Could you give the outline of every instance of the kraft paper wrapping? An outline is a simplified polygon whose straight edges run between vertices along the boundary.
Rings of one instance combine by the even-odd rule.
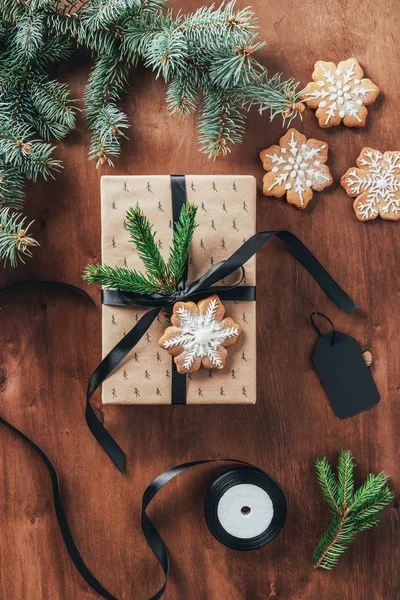
[[[187,175],[186,182],[188,201],[198,205],[197,224],[190,253],[188,282],[192,281],[200,276],[213,264],[230,256],[241,244],[255,233],[256,217],[256,182],[252,176],[213,176]],[[123,224],[128,207],[139,204],[157,232],[160,250],[167,260],[172,236],[172,208],[169,176],[103,176],[101,180],[102,226],[102,259],[104,264],[145,270]],[[213,404],[256,403],[256,303],[225,301],[226,314],[242,325],[243,331],[236,343],[229,348],[225,369],[209,371],[203,368],[187,377],[187,404]],[[158,346],[158,341],[168,324],[161,310],[157,319],[121,365],[102,385],[102,403],[107,404],[171,404],[171,390],[172,357]],[[104,357],[133,326],[148,309],[137,307],[116,307],[104,305],[102,309],[102,349]],[[245,264],[245,285],[256,285],[255,261],[255,256]],[[221,284],[237,281],[238,274],[234,274]]]

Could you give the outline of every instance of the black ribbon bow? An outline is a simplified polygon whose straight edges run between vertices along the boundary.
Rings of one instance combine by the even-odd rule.
[[[283,242],[299,262],[303,265],[329,297],[346,313],[350,313],[358,306],[333,279],[315,257],[295,235],[288,231],[268,231],[257,233],[250,238],[227,259],[214,265],[196,281],[187,285],[187,266],[175,292],[171,295],[161,295],[157,293],[144,295],[113,290],[102,290],[102,300],[104,304],[115,306],[139,306],[152,307],[104,358],[94,372],[90,379],[87,392],[86,415],[87,423],[93,435],[120,471],[124,473],[125,454],[95,415],[90,400],[94,393],[107,377],[116,369],[147,331],[158,315],[161,309],[172,305],[178,300],[200,299],[216,293],[223,300],[255,300],[256,296],[255,286],[242,286],[244,275],[243,265],[272,238],[276,237]],[[171,176],[172,211],[174,223],[178,220],[180,211],[186,200],[185,176]],[[172,403],[183,405],[186,401],[186,377],[177,373],[176,368],[173,361],[172,380]],[[217,286],[213,285],[239,270],[243,271],[239,282],[231,286]]]

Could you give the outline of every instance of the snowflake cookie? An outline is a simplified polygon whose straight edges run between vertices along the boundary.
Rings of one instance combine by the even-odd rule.
[[[324,164],[328,157],[328,143],[312,139],[308,139],[292,127],[279,141],[279,145],[274,145],[260,153],[260,158],[266,171],[263,180],[263,195],[281,198],[286,192],[286,201],[300,209],[305,209],[313,196],[313,190],[320,191],[332,184],[333,180],[328,166]]]
[[[332,62],[317,61],[314,66],[314,71],[312,75],[313,82],[308,83],[302,98],[310,108],[315,109],[317,118],[321,127],[326,128],[339,125],[342,121],[346,127],[364,127],[368,111],[366,107],[374,102],[381,91],[370,79],[363,79],[363,70],[355,57],[341,62],[337,65]]]
[[[400,220],[400,152],[387,152],[383,153],[365,146],[356,161],[358,168],[352,167],[341,177],[341,184],[349,196],[357,197],[353,205],[358,220],[363,221],[375,219],[379,216],[387,220]]]
[[[217,294],[200,301],[197,305],[193,302],[176,302],[173,308],[173,314],[171,318],[172,326],[167,328],[164,334],[159,341],[159,346],[173,356],[178,372],[182,374],[197,371],[202,366],[207,369],[220,369],[224,367],[227,354],[225,347],[233,345],[236,341],[242,330],[241,326],[235,323],[230,317],[224,319],[225,308]]]

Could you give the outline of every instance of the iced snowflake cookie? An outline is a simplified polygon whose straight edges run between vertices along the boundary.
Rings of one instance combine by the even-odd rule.
[[[292,127],[279,141],[279,145],[274,145],[260,153],[260,158],[266,171],[263,180],[263,195],[279,198],[286,194],[286,201],[300,209],[305,209],[313,196],[313,191],[321,191],[326,187],[332,184],[333,180],[328,166],[324,164],[328,157],[328,143],[308,138]]]
[[[226,347],[233,345],[236,341],[242,330],[241,326],[233,321],[230,317],[224,319],[225,308],[218,296],[214,295],[200,301],[197,305],[193,302],[176,302],[173,308],[173,314],[171,318],[172,326],[167,328],[164,334],[159,341],[159,346],[173,356],[178,372],[182,374],[196,371],[202,366],[207,369],[220,369],[224,367],[227,354]]]
[[[363,221],[375,219],[379,216],[387,220],[400,220],[400,152],[386,152],[382,155],[379,151],[366,147],[361,152],[356,161],[358,168],[352,167],[341,177],[341,184],[349,196],[357,197],[353,205],[358,220]]]
[[[313,82],[308,83],[302,98],[310,108],[315,109],[317,118],[321,127],[326,128],[339,125],[342,120],[346,127],[364,127],[368,111],[366,107],[375,101],[380,92],[380,88],[373,84],[371,80],[363,78],[363,70],[355,58],[351,58],[345,61],[340,62],[337,66],[332,62],[317,61],[314,66],[314,71],[312,75]]]

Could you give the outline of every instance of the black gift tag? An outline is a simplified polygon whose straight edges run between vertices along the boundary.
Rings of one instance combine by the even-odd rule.
[[[334,411],[337,416],[342,419],[353,416],[374,406],[379,402],[380,396],[370,372],[366,364],[360,347],[356,339],[336,330],[331,320],[322,313],[314,312],[311,316],[311,321],[320,338],[312,355],[312,359],[319,375],[323,386],[328,396]],[[322,316],[332,324],[332,332],[326,335],[322,335],[314,320],[314,315]]]

